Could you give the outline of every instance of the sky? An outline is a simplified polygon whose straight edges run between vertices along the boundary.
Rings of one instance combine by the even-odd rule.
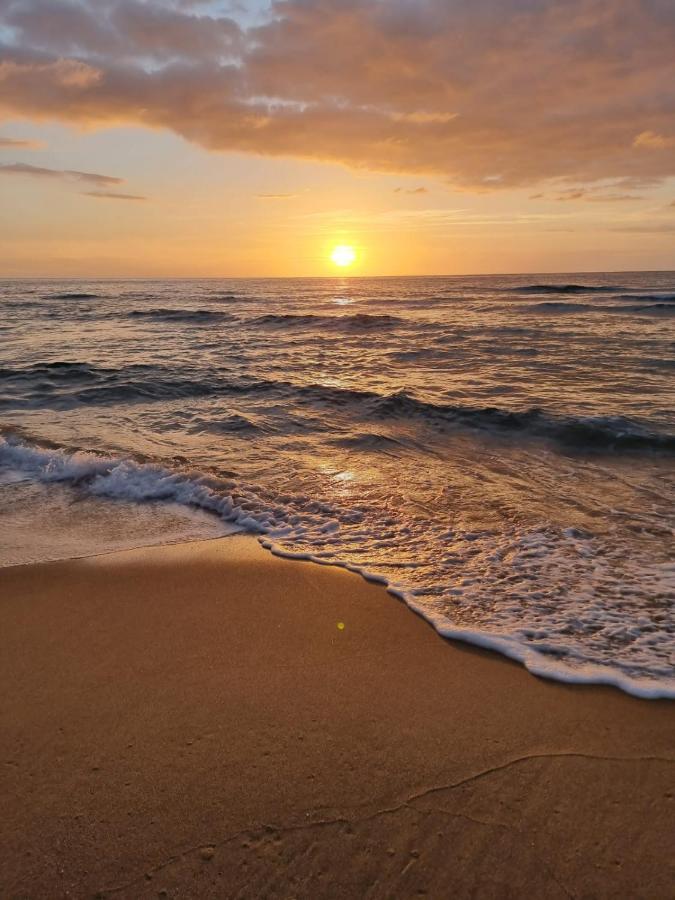
[[[394,275],[675,269],[675,3],[671,0],[292,0],[241,2],[185,0],[0,0],[0,275],[77,277],[322,276],[337,273],[330,256],[336,244],[354,247],[357,259],[348,272],[359,275]]]

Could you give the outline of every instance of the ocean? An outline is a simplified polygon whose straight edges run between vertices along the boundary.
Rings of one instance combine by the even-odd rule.
[[[243,280],[0,281],[0,563],[7,565],[248,531],[276,553],[346,567],[385,585],[444,635],[496,650],[540,675],[565,681],[611,684],[640,697],[675,697],[675,272],[482,277]]]

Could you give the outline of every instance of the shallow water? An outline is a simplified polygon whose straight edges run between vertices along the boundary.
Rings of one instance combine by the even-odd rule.
[[[186,512],[184,526],[159,503],[202,509],[256,533],[279,551],[350,566],[384,581],[445,633],[497,648],[543,674],[570,680],[607,681],[644,696],[675,695],[675,511],[675,273],[624,273],[620,275],[513,276],[488,278],[75,282],[0,282],[0,406],[5,441],[0,445],[0,476],[7,480],[0,512],[8,529],[20,506],[37,508],[43,483],[96,506],[98,519],[119,516],[119,502],[150,502],[158,539],[202,533]],[[79,504],[54,500],[63,521],[77,522]]]

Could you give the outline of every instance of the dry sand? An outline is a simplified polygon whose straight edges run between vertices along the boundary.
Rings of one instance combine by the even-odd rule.
[[[119,553],[91,559],[0,570],[0,687],[2,798],[0,821],[0,897],[360,898],[520,898],[675,897],[675,703],[634,700],[612,689],[571,687],[540,680],[498,656],[445,641],[385,591],[343,571],[275,559],[249,537]]]

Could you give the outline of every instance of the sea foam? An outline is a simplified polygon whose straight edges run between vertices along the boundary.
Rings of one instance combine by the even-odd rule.
[[[383,574],[378,563],[371,565],[353,562],[354,540],[373,550],[379,537],[370,532],[357,511],[343,516],[338,508],[306,498],[263,497],[242,486],[212,476],[90,452],[41,447],[10,437],[0,439],[0,468],[9,473],[19,472],[43,483],[65,483],[89,496],[143,503],[165,502],[208,511],[241,530],[257,535],[262,545],[278,556],[343,567],[383,586],[425,619],[444,637],[493,650],[519,662],[535,675],[564,682],[611,685],[640,698],[675,698],[675,677],[666,657],[672,646],[672,627],[643,616],[628,625],[611,605],[582,590],[567,609],[551,611],[551,597],[532,592],[528,624],[522,621],[518,595],[502,597],[485,623],[471,628],[453,622],[447,606],[439,603],[438,590],[408,581],[418,564],[399,565],[399,575]],[[529,579],[547,572],[553,577],[589,558],[596,578],[607,578],[611,568],[589,534],[572,527],[562,534],[549,530],[503,533],[448,533],[445,547],[457,573],[448,589],[458,604],[476,605],[476,591],[489,591],[504,575],[502,563]],[[608,639],[627,638],[640,649],[633,659],[605,658],[599,663],[584,645],[569,639],[575,633],[607,633]],[[646,581],[668,591],[675,586],[675,565],[656,565]]]

